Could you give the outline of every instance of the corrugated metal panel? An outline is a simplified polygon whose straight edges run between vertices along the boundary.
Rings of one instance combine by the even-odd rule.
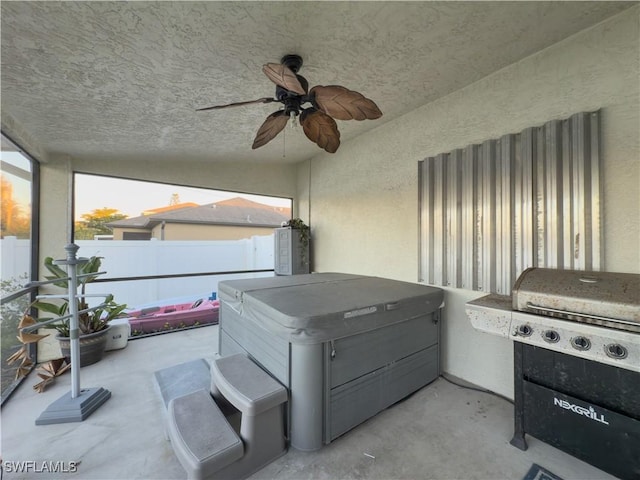
[[[433,251],[433,273],[434,283],[440,285],[447,285],[446,278],[446,225],[445,227],[446,218],[445,213],[448,207],[447,200],[446,169],[447,155],[441,154],[434,158],[433,184],[432,188],[434,192],[433,201],[433,207],[435,214],[433,218],[433,234],[434,238],[432,247]]]
[[[462,243],[456,240],[462,236],[462,183],[463,177],[462,173],[463,159],[463,154],[462,150],[456,150],[449,155],[447,177],[448,183],[448,196],[455,204],[456,208],[447,208],[446,214],[447,216],[447,285],[459,285],[462,281],[462,262],[458,261],[462,256]]]
[[[515,280],[525,269],[531,266],[591,270],[602,270],[601,198],[600,111],[577,114],[566,120],[551,121],[540,127],[528,128],[521,132],[425,159],[419,163],[420,253],[419,280],[432,284],[484,291],[508,295]]]
[[[460,239],[455,241],[460,244],[462,276],[460,286],[465,289],[474,290],[478,288],[477,278],[475,274],[478,259],[476,247],[477,229],[476,230],[477,194],[477,186],[478,147],[474,145],[465,148],[462,152],[461,181],[461,224]]]
[[[429,187],[433,181],[432,176],[433,162],[421,161],[419,165],[419,236],[420,256],[419,281],[430,284],[434,284],[432,272],[433,264],[432,260],[433,252],[432,248],[433,240],[433,210],[432,199],[433,189]]]
[[[513,187],[512,174],[515,155],[515,135],[504,135],[499,142],[499,156],[497,157],[496,180],[496,232],[513,232]],[[514,266],[512,253],[513,249],[513,235],[496,235],[496,269],[497,275],[495,288],[498,294],[508,294],[515,279],[512,279]]]
[[[560,268],[563,263],[563,251],[559,243],[563,237],[562,210],[562,161],[562,136],[561,123],[557,121],[547,122],[547,127],[545,131],[545,203],[544,230],[549,238],[560,239],[545,243],[544,262],[548,268]]]

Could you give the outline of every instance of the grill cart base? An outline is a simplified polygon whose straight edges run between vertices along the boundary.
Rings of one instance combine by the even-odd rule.
[[[640,479],[640,373],[514,341],[515,405],[515,432],[511,444],[523,450],[527,448],[525,433],[530,435],[622,479]]]

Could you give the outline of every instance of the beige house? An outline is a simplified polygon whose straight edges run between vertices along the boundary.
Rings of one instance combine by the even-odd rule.
[[[152,239],[165,240],[234,240],[246,238],[256,235],[269,235],[273,233],[273,229],[279,227],[290,218],[290,209],[282,207],[274,207],[238,197],[206,205],[184,204],[177,205],[170,208],[166,207],[145,211],[143,215],[109,223],[109,227],[113,228],[113,240],[148,240]]]

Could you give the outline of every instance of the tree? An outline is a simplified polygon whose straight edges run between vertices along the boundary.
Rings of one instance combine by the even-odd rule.
[[[81,215],[82,220],[75,223],[75,238],[80,240],[87,239],[93,239],[95,235],[108,235],[112,234],[112,229],[106,225],[107,223],[127,218],[127,215],[121,213],[116,209],[107,207],[103,207]]]
[[[0,215],[1,237],[10,236],[26,239],[30,238],[30,213],[25,205],[20,204],[13,196],[13,184],[3,176],[0,176],[0,194],[1,198],[0,205]]]

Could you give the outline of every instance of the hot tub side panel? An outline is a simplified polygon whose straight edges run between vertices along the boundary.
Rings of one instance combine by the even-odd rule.
[[[405,321],[367,332],[342,338],[329,342],[332,350],[330,357],[330,388],[334,388],[349,382],[370,372],[397,361],[429,347],[438,345],[439,327],[435,312],[406,319]]]
[[[316,450],[368,419],[436,379],[440,372],[439,356],[440,310],[374,330],[315,345],[293,345],[259,326],[223,303],[221,309],[219,351],[222,356],[245,352],[290,390],[290,440],[293,447],[304,452]]]
[[[327,343],[326,347],[328,396],[325,408],[325,444],[329,442],[373,416],[438,378],[439,374],[439,312],[433,312],[402,323]]]
[[[224,302],[221,302],[219,328],[219,340],[218,351],[221,356],[227,356],[236,353],[244,353],[248,355],[286,387],[290,388],[290,343],[264,328],[256,321],[239,313]]]

